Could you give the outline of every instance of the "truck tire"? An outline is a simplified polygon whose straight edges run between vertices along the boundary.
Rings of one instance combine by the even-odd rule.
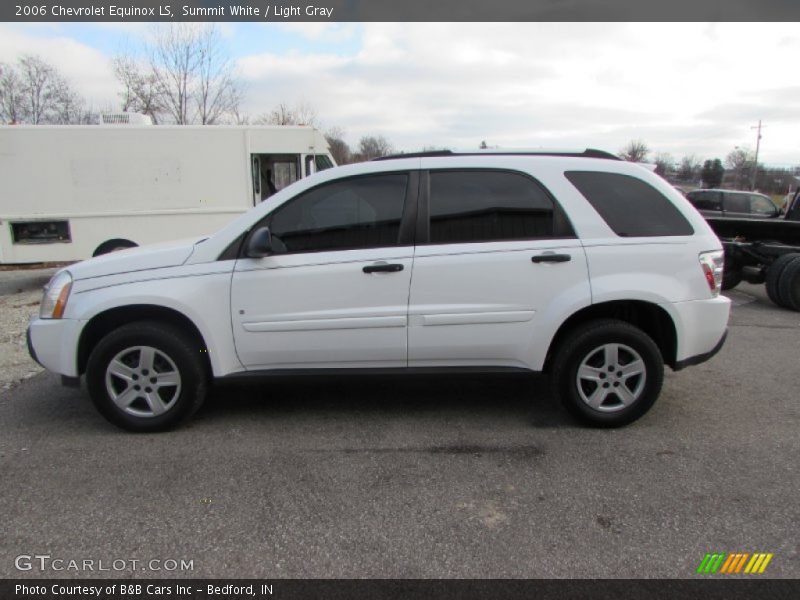
[[[781,276],[784,270],[795,258],[800,257],[800,253],[788,253],[780,256],[769,266],[765,283],[767,295],[772,302],[778,306],[788,308],[783,303],[780,297],[778,287]]]
[[[731,267],[733,268],[724,268],[721,288],[723,291],[735,288],[743,279],[742,270],[739,268]]]
[[[110,422],[126,430],[138,432],[150,432],[170,429],[189,417],[199,408],[205,398],[209,378],[198,344],[181,330],[163,322],[139,321],[122,326],[110,332],[95,346],[89,357],[86,370],[87,387],[91,398],[98,411]]]
[[[124,239],[112,239],[104,242],[96,248],[92,256],[94,257],[130,248],[137,247],[137,243]]]
[[[783,270],[778,281],[778,296],[781,301],[783,306],[796,311],[800,311],[800,256],[796,256]]]
[[[584,324],[574,330],[560,343],[553,357],[550,380],[553,394],[574,417],[586,424],[597,427],[619,427],[632,422],[646,413],[660,394],[663,380],[663,359],[659,349],[650,337],[640,329],[624,321],[613,319],[598,319]]]

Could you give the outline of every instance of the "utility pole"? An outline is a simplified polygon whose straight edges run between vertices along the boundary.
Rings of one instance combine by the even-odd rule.
[[[751,190],[755,191],[758,166],[758,158],[760,146],[760,141],[762,137],[761,132],[765,126],[762,127],[762,122],[760,119],[757,126],[751,126],[751,130],[756,128],[757,132],[757,141],[756,146],[755,155],[751,185]]]

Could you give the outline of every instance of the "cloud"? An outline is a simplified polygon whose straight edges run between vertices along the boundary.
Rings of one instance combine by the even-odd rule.
[[[13,63],[23,54],[37,54],[55,66],[90,103],[97,107],[116,102],[117,87],[109,57],[91,47],[63,34],[61,28],[22,28],[12,25],[0,24],[0,62]]]
[[[277,24],[277,26],[289,32],[298,34],[308,39],[316,42],[320,41],[329,42],[341,42],[352,39],[356,34],[358,28],[357,24],[351,23],[304,22],[292,22],[288,23]],[[268,27],[275,26],[271,24],[264,24]]]
[[[247,88],[243,109],[255,117],[282,102],[312,104],[326,125],[344,128],[351,143],[368,134],[384,134],[400,149],[412,150],[431,145],[472,148],[482,141],[509,146],[594,146],[616,151],[633,138],[642,138],[655,150],[665,150],[677,155],[723,156],[735,145],[754,145],[756,135],[750,128],[760,118],[767,124],[760,152],[766,162],[799,163],[796,139],[800,137],[800,88],[786,73],[786,62],[800,47],[800,31],[795,24],[767,23],[293,23],[227,26],[224,32]],[[29,27],[0,25],[0,60],[11,60],[21,52],[37,52],[56,63],[95,104],[115,97],[116,87],[107,56],[91,47],[85,33],[92,25]],[[116,27],[132,44],[148,34],[144,27]],[[96,26],[108,35],[110,23]]]
[[[791,53],[800,42],[800,32],[793,24],[611,23],[366,23],[359,26],[360,50],[348,56],[302,53],[252,55],[241,59],[242,70],[248,80],[249,106],[269,107],[280,102],[311,102],[328,125],[337,125],[349,132],[351,142],[368,133],[383,133],[398,147],[411,150],[427,145],[475,147],[481,140],[504,145],[598,145],[616,151],[632,137],[643,138],[652,148],[682,154],[721,154],[750,140],[752,119],[776,120],[776,126],[761,147],[765,160],[798,161],[796,144],[785,145],[783,140],[800,135],[796,106],[780,106],[767,90],[777,89],[786,78],[782,54]],[[304,30],[304,36],[324,35],[325,28]]]

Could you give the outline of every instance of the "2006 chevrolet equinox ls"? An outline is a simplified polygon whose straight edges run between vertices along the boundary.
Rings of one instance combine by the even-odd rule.
[[[730,302],[719,294],[724,261],[720,242],[693,206],[661,178],[642,167],[595,150],[571,152],[423,153],[330,169],[292,184],[206,239],[126,250],[78,263],[56,273],[46,287],[39,316],[31,321],[28,332],[29,348],[36,361],[71,382],[85,375],[88,391],[98,410],[111,422],[128,430],[149,431],[172,427],[196,411],[214,380],[246,374],[387,371],[519,370],[548,373],[553,393],[573,415],[588,424],[617,427],[639,418],[653,405],[662,387],[664,363],[675,370],[710,359],[724,343]]]

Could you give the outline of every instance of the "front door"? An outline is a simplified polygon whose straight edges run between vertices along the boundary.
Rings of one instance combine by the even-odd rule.
[[[259,224],[270,227],[274,253],[266,258],[240,258],[237,262],[233,276],[231,296],[232,323],[238,357],[247,369],[397,367],[407,366],[407,307],[413,260],[413,249],[409,227],[403,224],[412,220],[416,202],[417,174],[394,172],[352,178],[322,185],[285,202]]]

